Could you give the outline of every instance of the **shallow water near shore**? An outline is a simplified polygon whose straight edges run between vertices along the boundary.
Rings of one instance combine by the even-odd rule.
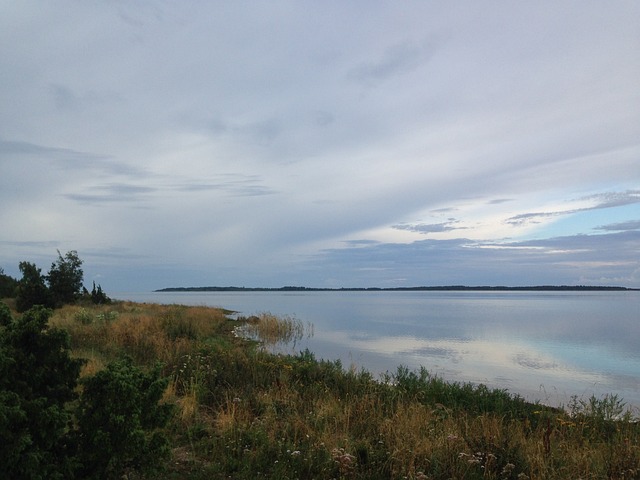
[[[388,371],[393,373],[400,364],[413,368],[423,367],[449,381],[483,383],[494,388],[505,388],[526,398],[554,406],[567,405],[575,394],[583,399],[593,395],[616,394],[633,407],[640,408],[640,292],[528,292],[433,292],[364,291],[360,292],[158,292],[113,294],[113,298],[143,302],[215,306],[233,310],[244,316],[265,312],[292,317],[313,324],[313,335],[281,348],[284,352],[295,353],[308,347],[318,358],[341,361],[345,367],[363,368],[376,375]]]

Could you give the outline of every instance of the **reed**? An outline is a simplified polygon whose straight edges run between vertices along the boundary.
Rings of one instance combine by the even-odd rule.
[[[237,334],[256,340],[269,348],[278,344],[292,344],[293,346],[304,337],[313,335],[313,326],[309,323],[305,324],[301,320],[287,316],[279,317],[269,313],[263,313],[258,316],[252,316],[248,318],[241,317],[239,320],[243,324],[236,329]]]

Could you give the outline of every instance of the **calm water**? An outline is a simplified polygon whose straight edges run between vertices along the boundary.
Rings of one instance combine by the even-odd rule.
[[[364,368],[373,373],[393,372],[401,364],[414,368],[422,366],[450,381],[468,381],[501,388],[553,405],[567,404],[573,394],[581,397],[616,393],[632,406],[640,407],[640,292],[257,292],[171,293],[117,294],[114,298],[161,303],[218,306],[237,311],[244,315],[264,312],[295,317],[314,326],[314,336],[289,347],[294,353],[308,347],[319,358],[340,359],[345,367]]]

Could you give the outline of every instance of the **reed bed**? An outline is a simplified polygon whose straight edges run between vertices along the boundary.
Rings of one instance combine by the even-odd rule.
[[[302,339],[313,335],[313,325],[310,323],[305,323],[298,319],[288,316],[279,317],[270,313],[263,313],[258,316],[242,317],[238,319],[241,325],[236,328],[236,334],[248,338],[256,340],[266,347],[271,347],[281,344],[287,344],[294,345]]]
[[[423,369],[413,371],[402,366],[379,379],[364,370],[344,369],[340,362],[318,361],[308,350],[292,355],[272,354],[233,333],[239,324],[262,342],[292,340],[308,334],[310,329],[297,320],[265,314],[253,319],[228,320],[222,310],[212,308],[150,305],[125,302],[98,308],[66,307],[56,313],[50,322],[69,331],[76,355],[90,358],[90,372],[102,368],[110,361],[126,354],[145,367],[162,361],[164,374],[171,379],[163,400],[177,405],[169,431],[174,443],[174,459],[167,467],[165,478],[202,479],[206,478],[351,479],[629,479],[640,478],[640,431],[637,412],[629,411],[616,396],[576,400],[562,409],[532,404],[513,394],[476,385],[448,383]]]

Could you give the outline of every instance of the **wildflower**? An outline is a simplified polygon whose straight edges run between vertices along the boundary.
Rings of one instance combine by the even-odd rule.
[[[515,465],[511,463],[507,463],[503,468],[501,474],[501,476],[508,477],[510,477],[512,472],[515,468]]]

